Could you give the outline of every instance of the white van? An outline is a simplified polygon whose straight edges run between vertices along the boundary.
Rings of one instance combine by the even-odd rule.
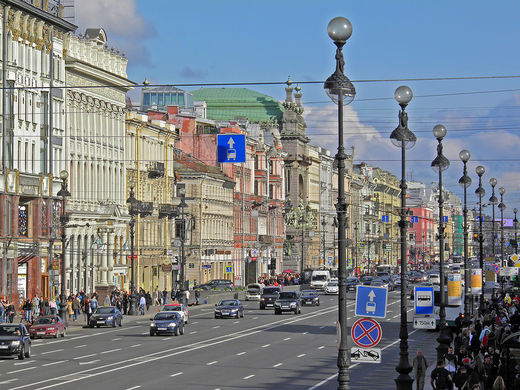
[[[310,287],[314,289],[317,289],[324,290],[327,284],[331,279],[330,273],[329,270],[314,270],[316,271],[312,271]]]

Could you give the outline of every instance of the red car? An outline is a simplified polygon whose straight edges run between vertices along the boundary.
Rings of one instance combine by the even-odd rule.
[[[41,316],[36,319],[32,324],[29,329],[30,338],[51,337],[58,338],[59,334],[60,335],[65,338],[66,329],[66,325],[59,316],[55,315],[50,315],[46,316]]]

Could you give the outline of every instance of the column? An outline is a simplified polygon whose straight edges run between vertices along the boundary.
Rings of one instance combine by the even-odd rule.
[[[108,233],[103,234],[102,232],[102,239],[104,239],[105,247],[105,252],[101,254],[100,280],[99,283],[102,287],[107,285],[107,263],[109,248],[108,237]]]
[[[82,288],[81,280],[83,265],[84,267],[82,240],[82,236],[78,234],[77,239],[77,246],[76,255],[77,259],[76,276],[76,283],[75,281],[76,291],[79,292]]]
[[[114,285],[114,270],[113,272],[114,264],[114,257],[113,250],[111,250],[110,245],[110,244],[114,243],[114,233],[107,233],[107,256],[108,274],[107,279],[108,277],[108,284],[110,285]]]
[[[74,245],[74,237],[75,236],[71,235],[69,241],[69,251],[67,255],[66,253],[66,269],[68,268],[69,272],[67,273],[68,275],[68,282],[69,292],[72,293],[74,292],[74,270],[75,266]],[[61,250],[66,251],[66,247]]]

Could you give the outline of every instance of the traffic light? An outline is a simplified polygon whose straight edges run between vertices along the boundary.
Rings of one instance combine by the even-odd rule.
[[[276,268],[276,258],[271,258],[270,263],[270,267],[268,267],[272,270],[275,270]]]
[[[478,233],[474,233],[473,236],[473,240],[478,242],[479,241],[479,237]]]

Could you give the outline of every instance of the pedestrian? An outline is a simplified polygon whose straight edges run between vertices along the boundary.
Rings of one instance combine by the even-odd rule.
[[[139,309],[142,315],[144,316],[145,312],[146,302],[145,296],[143,295],[141,295],[139,303]]]
[[[497,376],[497,377],[493,384],[492,389],[493,390],[506,390],[505,384],[503,379],[501,376]]]
[[[72,303],[73,301],[72,297],[69,297],[66,304],[66,308],[68,316],[68,319],[71,319],[74,313],[74,311],[72,307]]]
[[[0,323],[3,323],[5,320],[5,313],[6,311],[4,305],[3,300],[0,299]]]
[[[196,305],[199,305],[200,295],[200,289],[197,288],[195,291],[195,299]]]
[[[418,350],[412,364],[416,382],[416,390],[423,390],[424,388],[426,371],[428,366],[426,358],[422,355],[422,351]]]
[[[103,304],[105,306],[109,306],[111,305],[111,301],[109,296],[107,294],[104,299]]]
[[[99,304],[97,300],[97,298],[96,294],[93,294],[91,299],[90,302],[92,313],[96,310]]]
[[[74,297],[72,301],[73,319],[74,322],[77,321],[78,316],[80,311],[81,305],[81,304],[78,297],[76,297],[78,296]]]
[[[188,288],[187,291],[186,289],[184,293],[185,299],[185,305],[188,306],[189,306],[189,304],[190,292]]]
[[[57,306],[56,301],[55,299],[51,299],[49,303],[49,310],[51,315],[56,315],[57,313]]]
[[[448,371],[444,367],[444,360],[439,360],[435,369],[431,373],[431,384],[434,390],[450,390],[451,388],[452,379]]]

